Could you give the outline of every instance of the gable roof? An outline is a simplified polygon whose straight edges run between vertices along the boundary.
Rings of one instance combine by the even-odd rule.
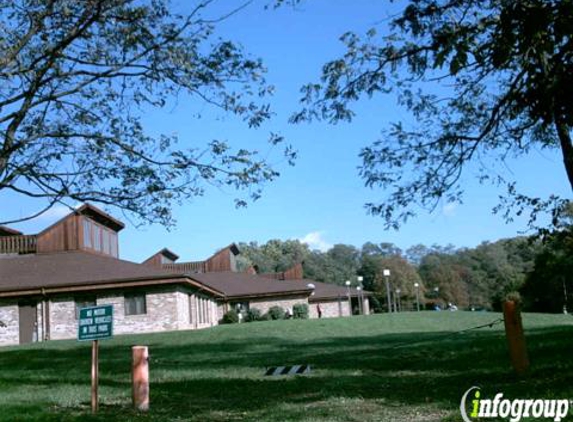
[[[77,251],[36,255],[28,255],[8,256],[0,258],[0,294],[11,292],[15,293],[19,292],[57,288],[74,287],[86,289],[108,286],[129,282],[141,284],[145,281],[157,283],[162,280],[171,283],[191,281],[182,274],[175,274],[155,267],[151,267],[102,255],[98,255]],[[211,291],[220,296],[221,292]]]
[[[125,227],[124,223],[118,220],[109,214],[98,208],[88,203],[86,203],[74,211],[78,214],[85,215],[102,224],[105,226],[110,228],[117,232],[121,230]]]
[[[24,234],[20,231],[16,230],[9,227],[0,225],[0,236],[18,236]]]
[[[179,258],[179,256],[167,248],[163,248],[142,262],[142,264],[145,264],[150,262],[154,260],[157,256],[161,256],[161,255],[166,257],[172,261],[177,261]]]
[[[308,295],[312,294],[312,289],[305,284],[298,281],[281,281],[279,282],[255,275],[235,272],[214,272],[212,273],[202,273],[188,274],[189,277],[203,284],[221,292],[228,298],[240,298],[289,295],[295,294]]]
[[[44,229],[37,234],[41,235],[75,215],[84,215],[105,226],[117,232],[121,230],[125,227],[124,223],[116,219],[102,210],[88,203],[86,203],[78,208],[70,211],[70,213]]]

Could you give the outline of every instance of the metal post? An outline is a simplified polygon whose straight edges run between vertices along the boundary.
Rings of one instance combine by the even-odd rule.
[[[418,313],[420,311],[419,294],[419,283],[415,283],[414,285],[416,290],[416,299],[417,309]]]
[[[349,312],[349,316],[351,316],[353,315],[352,310],[352,305],[350,287],[351,283],[348,279],[345,283],[345,284],[347,287],[348,306]]]
[[[93,414],[97,413],[98,409],[98,394],[99,372],[99,343],[97,339],[92,342],[92,357],[91,380],[91,409]]]
[[[385,278],[385,286],[387,294],[387,302],[388,312],[391,313],[392,311],[391,299],[391,295],[389,283],[389,278],[387,275]]]
[[[565,279],[565,277],[562,277],[563,286],[564,294],[564,298],[563,313],[566,314],[568,313],[567,304],[568,297]]]
[[[149,408],[149,379],[148,346],[132,346],[132,389],[133,405],[135,409],[142,411],[147,411]]]

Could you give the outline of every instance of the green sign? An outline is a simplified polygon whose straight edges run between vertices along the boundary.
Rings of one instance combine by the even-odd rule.
[[[78,332],[78,340],[83,341],[105,339],[111,338],[113,334],[113,305],[103,305],[101,306],[97,306],[81,308],[79,311]]]

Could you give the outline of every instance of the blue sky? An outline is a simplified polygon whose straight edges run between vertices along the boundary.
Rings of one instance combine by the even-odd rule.
[[[325,248],[338,242],[360,246],[367,241],[392,242],[403,248],[419,243],[464,246],[474,246],[483,241],[518,235],[525,229],[524,220],[508,225],[490,212],[502,192],[487,186],[481,186],[468,175],[465,182],[467,194],[463,205],[441,204],[432,215],[424,212],[397,231],[385,231],[382,219],[367,215],[363,207],[364,202],[383,199],[383,192],[365,188],[358,174],[360,148],[374,141],[388,122],[407,117],[396,105],[395,98],[388,96],[362,102],[356,106],[357,118],[350,124],[329,125],[325,123],[290,125],[287,118],[298,108],[299,88],[305,83],[317,80],[322,64],[344,51],[338,37],[347,30],[364,32],[374,25],[382,25],[392,13],[386,2],[361,0],[309,0],[297,9],[263,10],[264,1],[258,1],[220,25],[217,34],[240,42],[253,56],[262,57],[269,70],[267,78],[277,89],[272,101],[275,117],[258,131],[249,130],[242,124],[184,96],[174,104],[145,116],[144,123],[150,133],[177,133],[184,144],[205,143],[212,139],[227,139],[233,144],[267,151],[266,139],[270,131],[281,133],[300,153],[295,168],[279,162],[280,179],[266,186],[262,198],[245,209],[235,209],[233,200],[236,196],[233,191],[209,189],[206,196],[174,208],[178,224],[170,232],[159,226],[135,227],[128,223],[121,235],[120,252],[123,258],[140,261],[163,247],[169,247],[186,260],[205,258],[217,249],[232,242],[245,241],[265,242],[270,239],[306,239],[313,248]],[[508,163],[508,169],[525,193],[545,197],[553,193],[567,197],[571,194],[558,152],[535,151],[524,159]],[[28,213],[34,209],[29,202],[13,196],[1,196],[0,219]],[[63,215],[64,209],[56,208],[38,219],[14,226],[33,234]],[[215,15],[237,3],[230,0],[222,0],[209,12]],[[197,121],[191,117],[199,110],[204,117]],[[126,220],[117,210],[110,209],[118,218]],[[177,7],[184,10],[188,3],[180,1]]]

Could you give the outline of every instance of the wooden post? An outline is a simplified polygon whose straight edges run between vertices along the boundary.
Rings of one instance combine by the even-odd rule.
[[[99,343],[97,339],[92,342],[92,357],[91,380],[91,405],[92,413],[97,413],[98,409],[98,394],[99,372]]]
[[[146,411],[149,409],[149,376],[148,353],[148,346],[132,346],[132,391],[133,405],[137,410]]]
[[[512,366],[518,375],[523,375],[529,370],[529,363],[522,323],[521,314],[517,304],[513,301],[505,301],[503,307],[505,328],[506,334]]]

